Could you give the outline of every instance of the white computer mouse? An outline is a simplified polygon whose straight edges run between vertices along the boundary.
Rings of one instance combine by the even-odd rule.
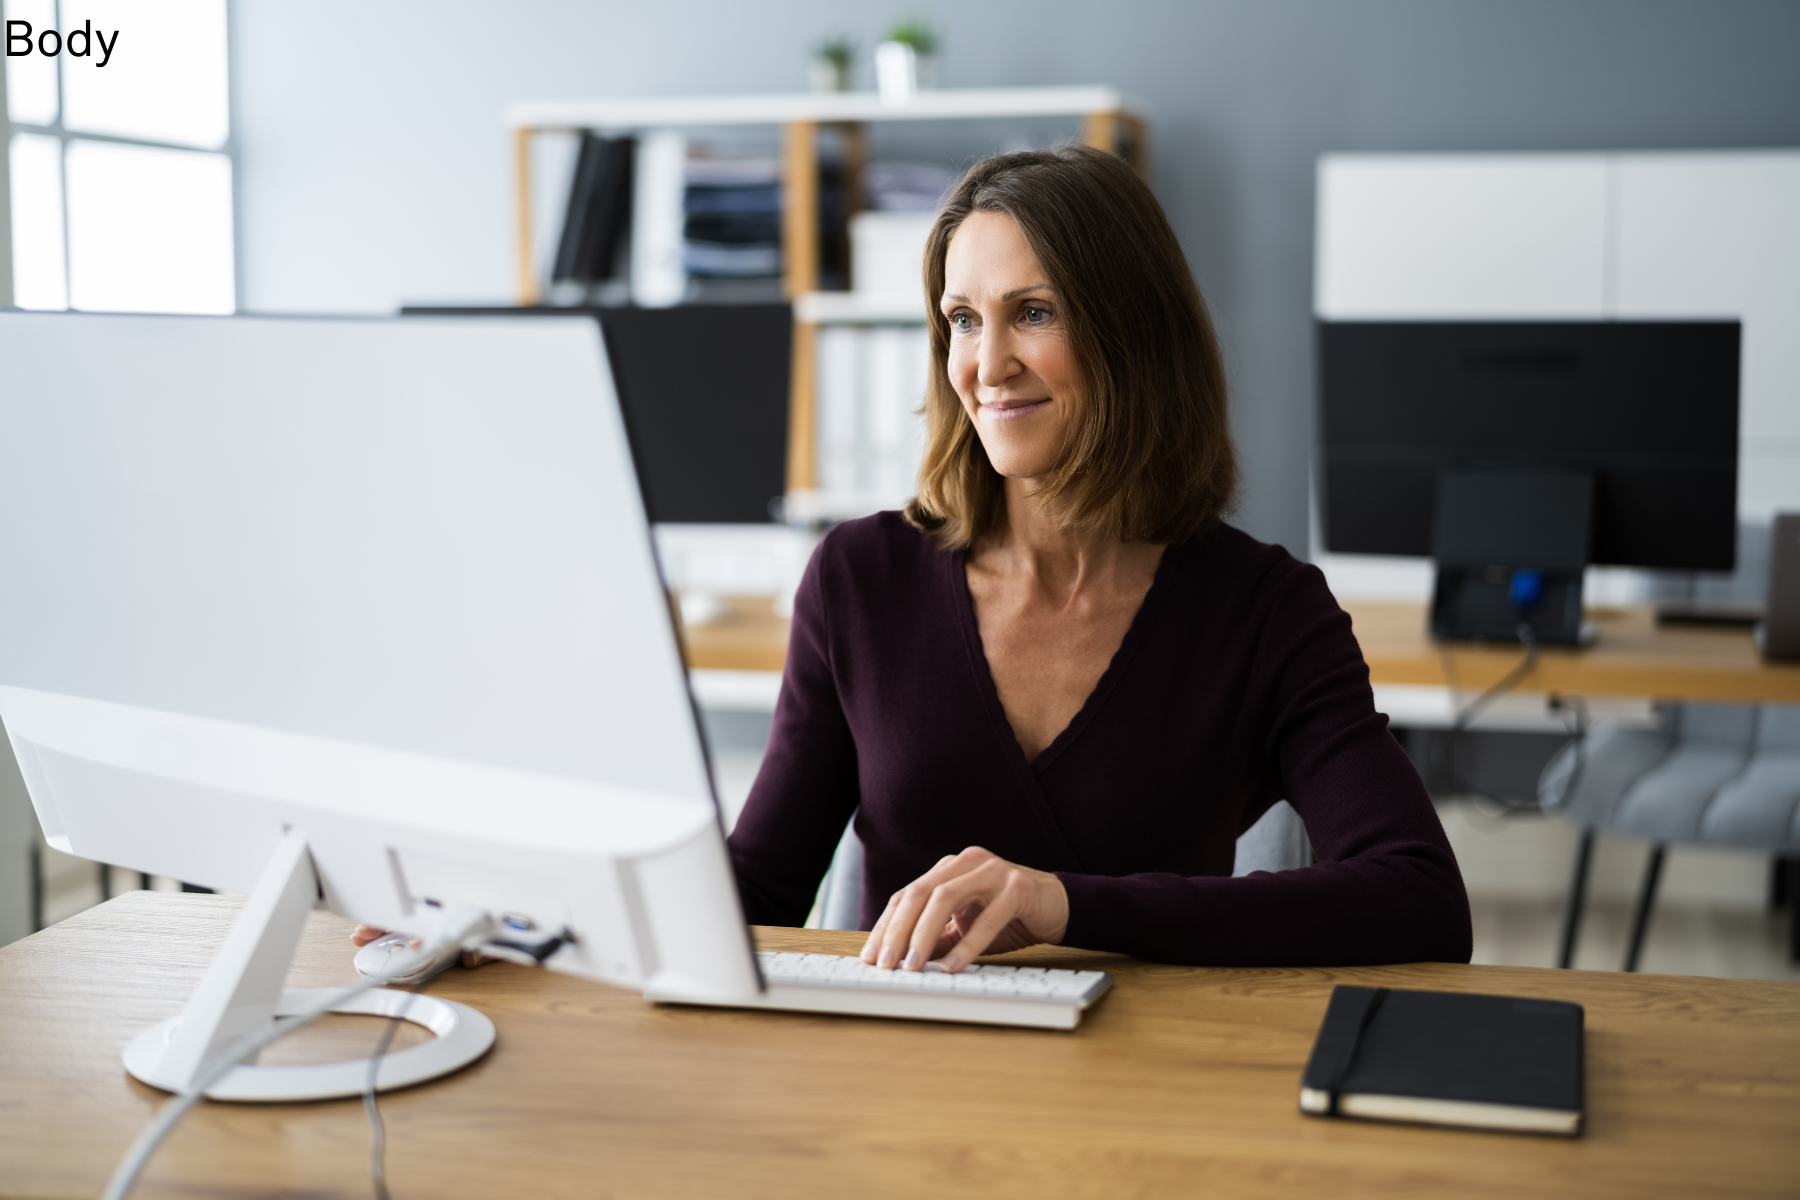
[[[390,932],[363,947],[355,956],[354,965],[360,975],[371,976],[392,973],[387,982],[407,985],[423,983],[433,978],[458,960],[461,948],[454,943],[433,956],[413,947],[415,936],[404,932]]]

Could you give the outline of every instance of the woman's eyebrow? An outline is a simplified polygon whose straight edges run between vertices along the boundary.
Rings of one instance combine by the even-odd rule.
[[[1011,290],[1001,296],[1000,300],[1004,302],[1030,292],[1037,291],[1054,293],[1056,289],[1046,284],[1037,284]],[[968,298],[962,294],[952,293],[944,293],[942,300],[964,303],[969,303]]]

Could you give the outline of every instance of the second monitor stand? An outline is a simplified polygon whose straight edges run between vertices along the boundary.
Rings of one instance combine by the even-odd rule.
[[[1439,475],[1432,541],[1437,570],[1431,617],[1431,633],[1439,640],[1471,640],[1580,646],[1592,641],[1592,629],[1582,618],[1582,584],[1588,557],[1594,486],[1592,474],[1536,471],[1451,471]]]

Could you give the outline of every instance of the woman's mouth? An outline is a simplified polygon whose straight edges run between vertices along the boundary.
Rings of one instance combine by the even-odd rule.
[[[1008,420],[1022,418],[1043,409],[1051,402],[1048,397],[1036,399],[1007,399],[981,403],[981,409],[993,420]]]

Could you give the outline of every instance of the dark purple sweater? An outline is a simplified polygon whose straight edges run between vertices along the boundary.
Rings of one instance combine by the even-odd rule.
[[[1367,669],[1350,626],[1318,570],[1227,525],[1165,552],[1153,584],[1116,655],[1073,722],[1031,763],[1024,758],[998,700],[978,633],[961,554],[942,551],[894,512],[837,525],[819,545],[798,591],[787,662],[767,756],[729,845],[749,921],[774,925],[802,924],[851,813],[866,849],[862,928],[869,928],[890,896],[947,855],[978,845],[1014,862],[1059,874],[1071,904],[1065,944],[1178,964],[1332,965],[1469,959],[1472,926],[1456,861],[1418,776],[1373,705]],[[1318,861],[1309,868],[1232,878],[1236,838],[1281,797],[1302,815]]]

